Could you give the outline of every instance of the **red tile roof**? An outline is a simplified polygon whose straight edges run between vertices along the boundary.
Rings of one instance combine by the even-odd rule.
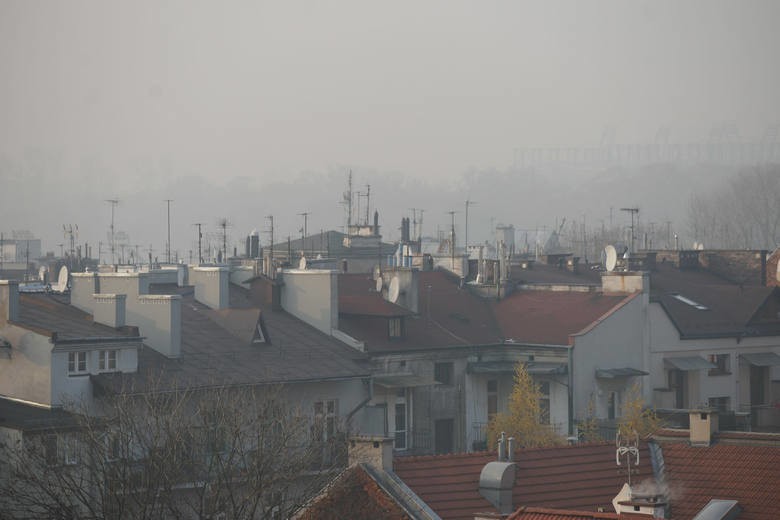
[[[707,447],[692,447],[686,443],[663,443],[662,448],[666,481],[672,493],[671,502],[671,515],[674,520],[687,520],[692,518],[712,499],[735,499],[743,509],[739,520],[777,519],[780,505],[780,447],[717,444]]]
[[[508,520],[599,520],[603,519],[608,520],[625,518],[615,513],[608,513],[579,511],[530,507],[522,507],[506,519]]]
[[[519,343],[526,343],[568,345],[570,335],[578,333],[632,296],[605,294],[598,292],[575,292],[537,291],[529,290],[516,292],[493,305],[497,321],[505,337]]]
[[[615,447],[612,442],[561,447],[529,449],[521,449],[516,452],[517,478],[513,494],[513,504],[531,507],[551,507],[595,512],[599,506],[612,509],[611,502],[626,480],[615,463]],[[417,457],[399,457],[394,460],[395,473],[444,520],[471,520],[475,512],[496,511],[479,493],[479,477],[484,465],[496,459],[494,453],[478,453]],[[653,477],[648,448],[644,444],[641,450],[639,472],[634,478],[639,481]]]
[[[330,520],[353,519],[399,520],[406,520],[410,518],[398,504],[359,466],[355,466],[345,471],[320,497],[318,497],[297,520]]]

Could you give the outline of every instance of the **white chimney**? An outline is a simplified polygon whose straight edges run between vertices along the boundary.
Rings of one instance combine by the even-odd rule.
[[[125,326],[126,306],[126,295],[122,294],[93,294],[93,309],[94,307],[93,317],[94,321],[114,328]]]
[[[71,305],[89,314],[93,314],[94,308],[94,302],[93,295],[100,292],[98,282],[98,273],[71,273],[71,280],[70,301]]]
[[[0,323],[18,320],[19,302],[18,282],[11,280],[0,280]]]
[[[225,267],[193,267],[189,275],[189,280],[195,291],[195,299],[199,302],[213,309],[224,309],[229,307],[229,269]]]
[[[703,409],[705,410],[691,410],[689,414],[690,438],[690,445],[697,446],[707,447],[711,445],[714,434],[718,432],[719,428],[719,423],[718,412],[715,410]]]
[[[639,515],[654,519],[664,519],[667,504],[663,495],[655,490],[643,494],[633,490],[630,485],[626,483],[612,502],[616,512],[621,515],[624,514]]]
[[[141,336],[145,337],[144,343],[167,357],[179,358],[181,349],[181,295],[142,295],[137,298],[132,325],[137,325]]]

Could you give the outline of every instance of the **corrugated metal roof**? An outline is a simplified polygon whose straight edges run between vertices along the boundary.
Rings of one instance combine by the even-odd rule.
[[[670,357],[664,358],[664,362],[680,370],[686,371],[717,368],[716,365],[699,356],[688,356],[686,357]]]
[[[739,355],[753,366],[776,366],[780,365],[780,356],[773,352],[764,352],[762,353],[745,353]]]
[[[649,375],[649,372],[627,367],[623,368],[596,369],[596,378],[605,379],[612,379],[628,377]]]

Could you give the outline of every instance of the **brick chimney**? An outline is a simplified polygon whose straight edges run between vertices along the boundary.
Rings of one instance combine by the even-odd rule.
[[[393,439],[388,437],[374,436],[360,436],[350,438],[348,450],[348,465],[352,466],[356,464],[363,463],[369,464],[377,469],[388,471],[393,471]]]

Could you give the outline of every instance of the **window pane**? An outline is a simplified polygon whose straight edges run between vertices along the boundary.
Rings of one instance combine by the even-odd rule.
[[[406,408],[405,404],[400,403],[395,405],[395,423],[396,431],[401,431],[406,429]]]

